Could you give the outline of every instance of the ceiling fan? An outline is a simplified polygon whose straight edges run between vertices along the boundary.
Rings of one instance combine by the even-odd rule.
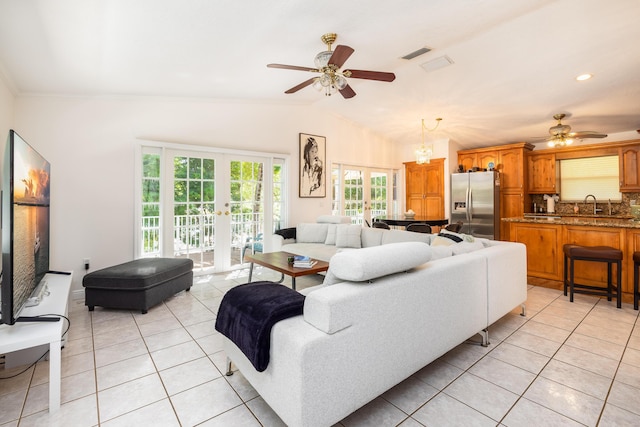
[[[571,132],[571,127],[561,123],[561,120],[565,118],[565,114],[560,113],[553,116],[554,119],[558,121],[557,125],[551,127],[549,130],[550,137],[546,138],[550,147],[558,147],[568,145],[572,143],[574,139],[599,138],[604,138],[608,136],[607,134],[603,134],[598,132],[590,131]]]
[[[351,47],[343,45],[338,45],[333,52],[331,46],[337,38],[337,34],[333,33],[326,33],[321,38],[322,42],[327,45],[327,50],[317,54],[314,61],[317,68],[279,64],[268,64],[267,67],[320,73],[320,76],[311,78],[285,91],[286,94],[292,94],[310,85],[320,91],[324,91],[326,97],[338,92],[346,99],[354,97],[356,93],[349,85],[346,78],[354,78],[390,82],[396,79],[394,73],[362,70],[339,70],[354,51]]]

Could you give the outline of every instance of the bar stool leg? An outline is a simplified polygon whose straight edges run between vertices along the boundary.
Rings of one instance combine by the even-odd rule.
[[[634,295],[634,309],[638,311],[639,295],[639,269],[640,265],[638,262],[634,262],[634,287],[633,291]]]
[[[569,261],[570,265],[570,283],[569,281],[570,287],[570,302],[574,302],[574,259],[572,258],[571,257]]]
[[[564,278],[563,282],[564,296],[567,296],[568,280],[567,282],[568,271],[567,266],[568,268],[567,261],[568,258],[566,254],[564,256],[564,269],[563,274]]]
[[[607,262],[607,301],[611,301],[612,299],[612,262]]]
[[[621,287],[621,283],[622,273],[621,275],[622,267],[622,261],[617,261],[617,308],[621,308],[621,302],[622,296]]]

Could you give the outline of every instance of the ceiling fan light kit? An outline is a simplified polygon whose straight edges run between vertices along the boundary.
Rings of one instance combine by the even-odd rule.
[[[571,132],[571,126],[562,124],[561,120],[567,116],[561,113],[553,116],[554,119],[558,121],[557,125],[553,126],[549,129],[549,133],[551,136],[547,139],[549,147],[561,147],[569,145],[573,143],[574,139],[599,138],[604,138],[609,135],[591,131]]]
[[[391,82],[396,78],[393,73],[363,70],[339,70],[354,51],[350,46],[338,45],[335,50],[331,51],[331,46],[337,38],[337,34],[333,33],[326,33],[321,38],[322,42],[327,45],[327,50],[321,52],[316,55],[314,59],[315,68],[277,64],[268,64],[267,67],[322,73],[319,77],[309,79],[284,92],[287,94],[292,94],[310,85],[315,89],[329,96],[338,92],[346,99],[354,97],[356,93],[348,84],[347,78],[355,78]]]

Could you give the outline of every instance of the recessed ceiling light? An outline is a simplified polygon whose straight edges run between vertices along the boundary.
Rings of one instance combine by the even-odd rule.
[[[593,75],[589,73],[585,73],[578,76],[576,78],[577,81],[584,81],[592,78],[593,76]]]

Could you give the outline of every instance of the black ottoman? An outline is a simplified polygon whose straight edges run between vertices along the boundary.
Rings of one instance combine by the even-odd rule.
[[[110,308],[140,310],[143,314],[147,313],[148,309],[183,290],[189,290],[193,282],[193,263],[192,259],[174,258],[143,258],[92,272],[84,276],[83,283],[85,290],[85,305],[88,306],[89,311],[93,311],[95,306]]]

